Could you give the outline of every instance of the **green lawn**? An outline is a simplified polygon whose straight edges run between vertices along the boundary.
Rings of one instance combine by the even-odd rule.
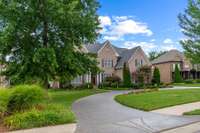
[[[184,115],[200,115],[200,109],[198,109],[193,111],[187,112],[185,112]]]
[[[187,103],[193,102],[200,101],[200,89],[188,89],[186,90],[165,90],[161,91],[144,93],[136,94],[127,94],[119,95],[115,97],[115,100],[124,105],[134,108],[142,110],[149,111],[161,108],[177,105]]]
[[[190,84],[182,83],[175,83],[172,85],[176,86],[180,86],[191,87],[200,87],[200,83],[194,83]]]
[[[49,99],[45,101],[46,103],[55,104],[61,104],[66,107],[69,108],[71,108],[72,103],[81,98],[84,97],[95,94],[99,93],[106,92],[105,90],[95,89],[93,90],[81,90],[73,91],[67,90],[69,91],[61,90],[52,90],[48,91]]]

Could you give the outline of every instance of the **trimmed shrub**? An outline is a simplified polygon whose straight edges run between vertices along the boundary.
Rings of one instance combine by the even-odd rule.
[[[196,79],[196,83],[200,83],[200,79]]]
[[[158,68],[156,66],[153,73],[153,76],[152,83],[158,85],[159,87],[160,83],[160,72]]]
[[[116,82],[112,83],[111,82],[111,87],[114,88],[118,88],[118,83]]]
[[[189,84],[191,84],[195,82],[191,79],[187,79],[189,80],[184,80],[184,83]]]
[[[174,82],[177,83],[181,83],[182,81],[182,79],[180,71],[177,64],[175,66],[174,78]]]
[[[107,82],[113,83],[116,82],[118,83],[122,80],[117,76],[112,76],[110,77],[106,77],[105,80]]]
[[[10,114],[11,113],[19,111],[22,111],[28,109],[29,109],[43,100],[44,96],[44,92],[41,87],[40,87],[36,85],[20,85],[15,87],[14,87],[12,92],[8,100],[7,110]]]
[[[27,111],[23,113],[17,113],[12,115],[8,117],[4,120],[4,125],[6,125],[9,129],[14,130],[19,129],[23,129],[37,127],[53,125],[57,124],[61,124],[70,123],[74,122],[74,117],[75,117],[73,113],[62,106],[60,105],[50,105],[44,110],[38,110],[34,108],[34,109]]]
[[[123,81],[124,87],[130,87],[132,83],[131,80],[131,76],[129,68],[126,64],[127,63],[124,63],[123,70]]]

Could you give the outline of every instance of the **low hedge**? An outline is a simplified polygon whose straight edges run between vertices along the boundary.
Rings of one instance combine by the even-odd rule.
[[[43,109],[39,110],[39,109],[34,108],[28,111],[21,113],[16,113],[6,118],[5,117],[4,124],[6,126],[11,130],[24,129],[29,128],[46,126],[60,124],[69,123],[73,123],[75,118],[74,114],[71,111],[60,105],[51,105],[53,104],[49,105]]]

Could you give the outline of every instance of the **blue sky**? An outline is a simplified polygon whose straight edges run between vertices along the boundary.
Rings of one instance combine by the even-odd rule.
[[[101,35],[100,41],[109,40],[115,45],[121,47],[131,48],[139,45],[143,48],[145,52],[165,50],[175,49],[182,50],[181,46],[178,41],[185,38],[184,37],[178,24],[178,19],[177,17],[179,13],[183,12],[187,5],[187,0],[99,0],[101,7],[98,12],[100,16],[101,25],[103,28],[101,32],[102,36]]]

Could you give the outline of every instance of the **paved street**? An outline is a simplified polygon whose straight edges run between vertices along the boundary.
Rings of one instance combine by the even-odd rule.
[[[120,94],[124,93],[126,92],[115,91],[111,91],[113,92],[99,94],[87,97],[77,101],[73,104],[73,110],[76,114],[78,121],[78,123],[76,133],[134,133],[149,133],[163,131],[161,130],[172,128],[179,126],[186,125],[193,122],[200,121],[200,117],[178,116],[172,116],[157,114],[158,113],[145,112],[130,108],[123,106],[113,100],[114,96]]]

